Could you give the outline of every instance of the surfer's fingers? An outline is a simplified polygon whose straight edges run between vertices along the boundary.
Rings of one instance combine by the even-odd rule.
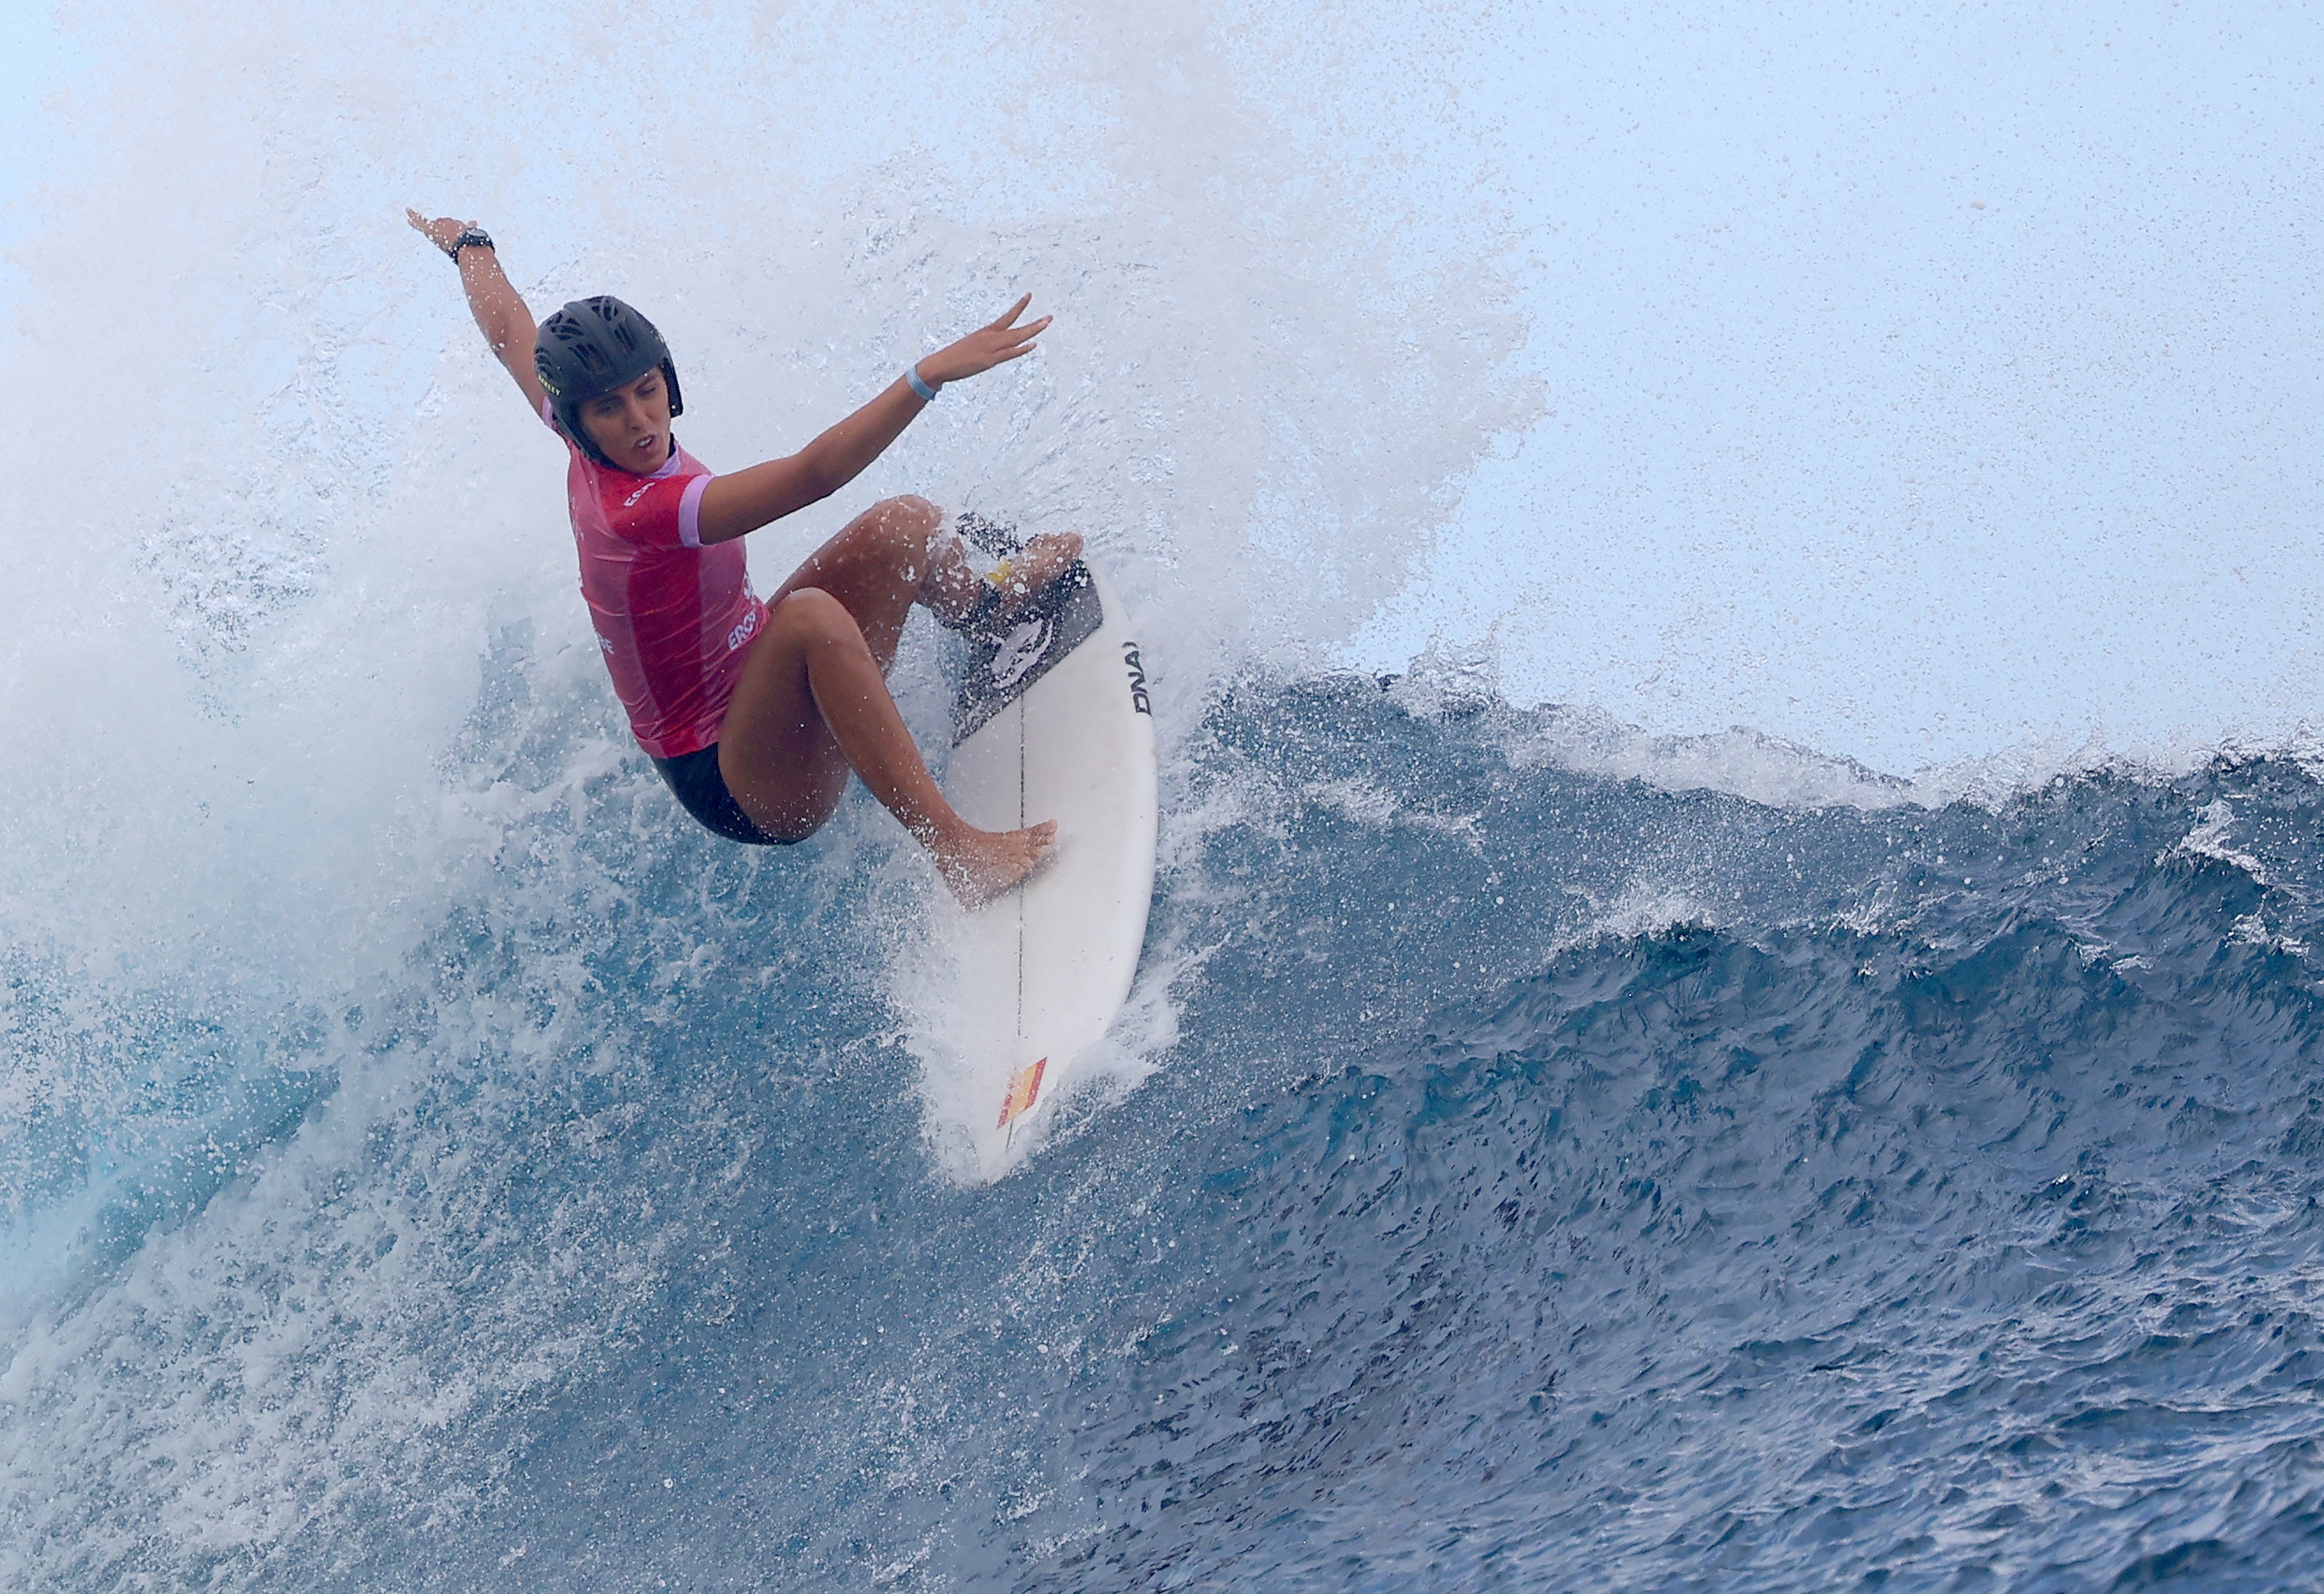
[[[1027,291],[1010,309],[988,326],[988,330],[1013,330],[1011,325],[1029,305],[1032,295]]]
[[[1053,318],[1046,317],[1020,327],[1013,327],[1002,329],[1010,342],[1010,346],[1017,353],[1024,352],[1050,324]]]
[[[473,223],[464,223],[453,217],[427,217],[413,207],[407,206],[407,217],[410,226],[439,248],[447,247],[459,233]]]

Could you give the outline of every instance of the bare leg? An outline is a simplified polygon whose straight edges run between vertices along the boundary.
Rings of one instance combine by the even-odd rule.
[[[967,568],[955,540],[938,535],[941,515],[922,499],[887,500],[860,517],[810,557],[774,596],[767,625],[754,640],[720,733],[720,771],[739,804],[768,834],[794,838],[812,834],[836,811],[851,769],[930,852],[951,889],[972,907],[1019,883],[1045,856],[1055,838],[1053,822],[1004,834],[977,830],[958,817],[931,778],[884,684],[913,601],[957,613],[973,602],[978,577]]]

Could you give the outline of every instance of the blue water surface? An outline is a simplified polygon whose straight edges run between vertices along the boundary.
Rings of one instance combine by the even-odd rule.
[[[260,1034],[204,1028],[200,991],[120,994],[102,1035],[28,952],[11,967],[10,1044],[143,1047],[152,1091],[42,1118],[14,1177],[11,1241],[71,1250],[17,1317],[0,1409],[0,1563],[14,1586],[65,1589],[2278,1589],[2324,1581],[2319,1329],[2319,783],[2290,759],[2224,760],[2181,779],[2109,771],[2060,779],[1991,806],[1778,805],[1610,776],[1554,753],[1554,712],[1416,713],[1367,677],[1228,691],[1191,747],[1148,947],[1175,958],[1178,1037],[1141,1084],[1085,1092],[1052,1145],[997,1185],[964,1189],[936,1166],[881,975],[896,838],[871,814],[796,858],[730,848],[673,825],[649,771],[625,763],[503,850],[493,891],[451,914],[396,988],[356,1010],[300,1013],[294,993]],[[519,742],[486,776],[522,787],[551,754]]]

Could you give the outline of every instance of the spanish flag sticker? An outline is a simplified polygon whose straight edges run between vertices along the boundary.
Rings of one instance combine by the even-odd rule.
[[[1004,1128],[1032,1109],[1036,1102],[1047,1060],[1044,1056],[1014,1075],[1010,1083],[996,1127]]]

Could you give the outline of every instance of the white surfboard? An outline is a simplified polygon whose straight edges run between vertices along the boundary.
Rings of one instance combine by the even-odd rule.
[[[1142,948],[1155,870],[1157,807],[1156,752],[1150,702],[1137,642],[1114,593],[1084,563],[998,634],[974,640],[954,709],[954,742],[945,778],[948,797],[964,818],[984,829],[1010,829],[1052,818],[1058,825],[1055,851],[1028,884],[967,915],[960,950],[965,992],[951,1042],[967,1070],[978,1158],[988,1178],[1002,1173],[1062,1091],[1079,1055],[1103,1037],[1129,995]]]

